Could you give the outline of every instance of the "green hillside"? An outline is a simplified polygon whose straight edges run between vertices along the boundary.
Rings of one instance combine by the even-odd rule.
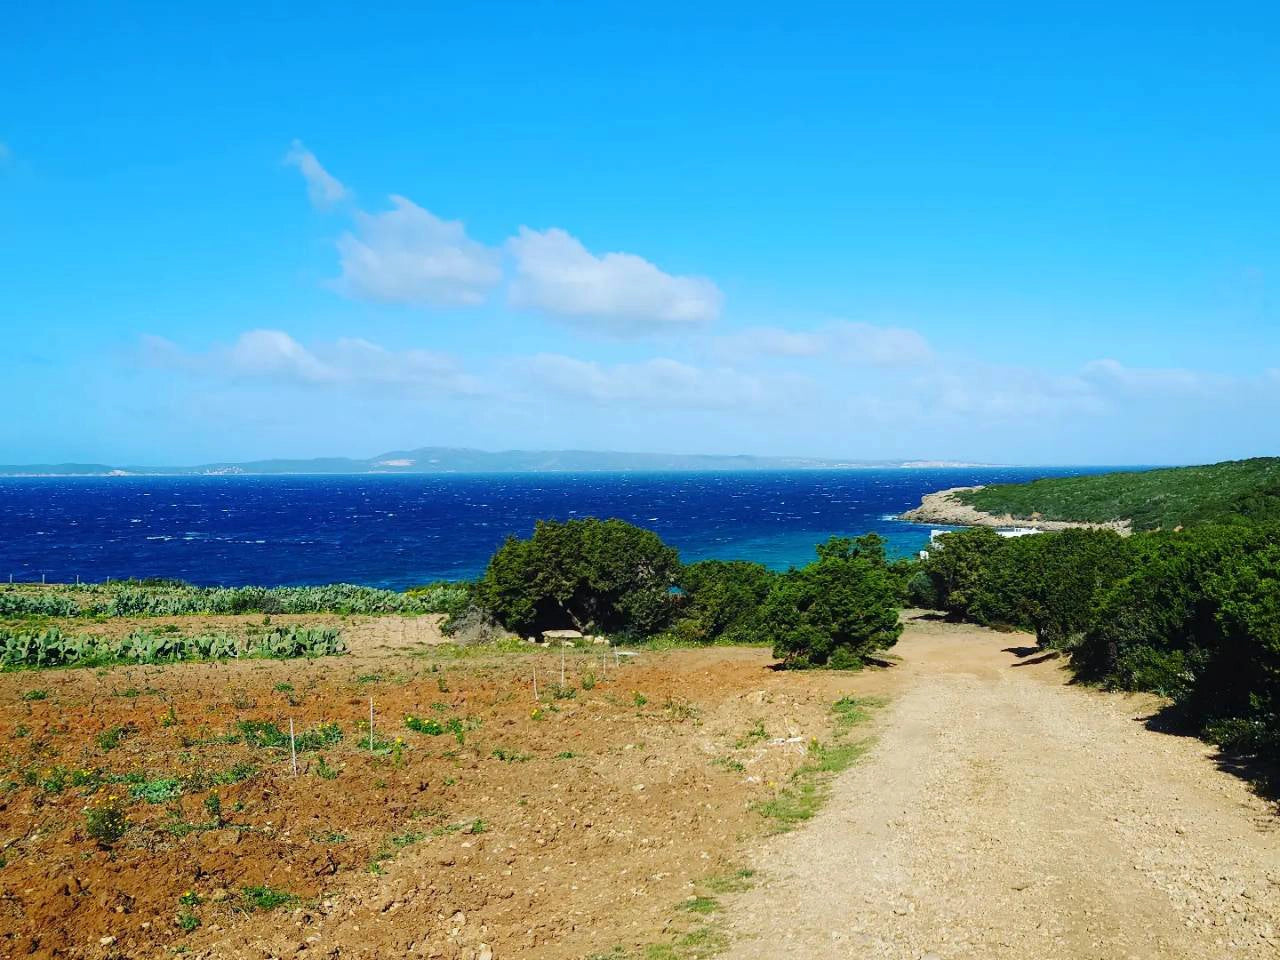
[[[1050,478],[1023,484],[994,485],[956,495],[958,499],[984,512],[1026,518],[1038,514],[1042,519],[1091,522],[1129,519],[1135,529],[1169,528],[1239,516],[1257,519],[1280,519],[1280,457],[1263,457],[1208,465],[1064,478]]]

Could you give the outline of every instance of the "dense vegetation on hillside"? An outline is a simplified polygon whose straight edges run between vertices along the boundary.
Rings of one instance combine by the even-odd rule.
[[[1034,630],[1040,645],[1065,651],[1077,676],[1113,689],[1152,691],[1171,698],[1183,721],[1221,745],[1261,754],[1280,755],[1280,523],[1255,524],[1237,522],[1139,534],[1126,539],[1110,531],[1074,530],[1005,540],[984,527],[942,535],[910,586],[912,601],[990,626],[1006,625]]]
[[[1269,457],[1198,466],[1088,476],[1044,479],[1029,483],[995,485],[957,494],[957,499],[987,513],[1027,518],[1038,515],[1044,519],[1096,522],[1130,519],[1135,530],[1164,529],[1238,517],[1254,520],[1280,519],[1280,458]]]

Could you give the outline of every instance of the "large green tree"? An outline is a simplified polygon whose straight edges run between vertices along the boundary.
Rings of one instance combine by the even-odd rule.
[[[592,518],[563,522],[539,521],[530,540],[510,537],[493,556],[476,593],[480,603],[505,626],[520,633],[555,628],[646,634],[661,628],[671,616],[673,604],[671,590],[680,564],[676,550],[664,544],[656,534],[616,519],[603,520]]]

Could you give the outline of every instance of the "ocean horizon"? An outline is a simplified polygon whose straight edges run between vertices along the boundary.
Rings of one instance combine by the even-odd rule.
[[[508,535],[529,536],[536,520],[612,516],[652,530],[677,549],[685,562],[712,559],[756,561],[776,570],[809,562],[816,544],[833,535],[881,534],[893,556],[912,555],[926,543],[932,526],[896,520],[896,515],[919,504],[921,495],[943,488],[1105,472],[1116,467],[971,467],[698,473],[530,473],[526,474],[47,477],[0,477],[0,580],[65,582],[164,577],[205,585],[305,585],[340,582],[399,589],[431,581],[469,579],[481,574],[491,553]]]

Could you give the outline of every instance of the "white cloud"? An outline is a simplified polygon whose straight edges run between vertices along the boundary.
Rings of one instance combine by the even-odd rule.
[[[1128,367],[1114,359],[1104,358],[1087,363],[1081,372],[1084,378],[1105,388],[1115,388],[1131,392],[1146,394],[1177,394],[1200,393],[1209,389],[1216,381],[1221,386],[1222,378],[1184,369]]]
[[[724,296],[712,281],[702,277],[670,275],[638,255],[618,252],[594,255],[566,231],[555,228],[540,232],[523,227],[505,243],[515,264],[508,295],[511,304],[593,324],[603,331],[617,334],[696,327],[718,318]],[[392,209],[377,214],[351,208],[354,226],[337,239],[341,273],[333,286],[352,298],[425,307],[480,305],[505,278],[501,251],[470,239],[462,221],[446,221],[403,196],[391,195]],[[318,208],[330,208],[351,196],[350,191],[323,167],[315,155],[295,139],[283,161],[299,169],[306,181],[311,202]]]
[[[1050,418],[1064,414],[1096,415],[1106,411],[1106,397],[1079,376],[1051,374],[1027,368],[979,364],[971,365],[959,364],[939,367],[915,383],[915,399],[923,401],[922,412],[928,416],[930,412],[977,422],[1009,424],[1019,423],[1033,428],[1039,418]]]
[[[278,377],[308,383],[332,382],[338,378],[338,372],[323,362],[284,331],[260,329],[243,333],[227,353],[227,360],[232,370],[241,375]]]
[[[341,338],[323,354],[330,362],[336,364],[347,379],[402,385],[427,384],[448,384],[450,388],[465,392],[479,392],[479,382],[463,374],[457,361],[448,355],[421,349],[392,351],[362,338]]]
[[[244,332],[229,347],[216,347],[204,352],[188,352],[165,338],[146,336],[142,343],[144,359],[152,366],[197,373],[214,378],[237,379],[261,379],[311,386],[385,385],[422,388],[451,393],[485,393],[483,382],[466,374],[455,359],[443,354],[417,349],[393,351],[361,338],[345,338],[308,348],[284,331],[260,329]]]
[[[839,321],[811,330],[792,330],[776,327],[747,328],[721,338],[717,345],[720,350],[734,355],[751,355],[784,358],[804,358],[825,357],[843,362],[878,366],[910,366],[928,362],[934,355],[926,339],[916,331],[906,328],[882,326],[861,322]]]
[[[804,387],[796,379],[786,385],[726,368],[701,368],[668,358],[654,358],[638,362],[607,365],[556,354],[540,354],[517,362],[522,374],[530,380],[533,391],[548,390],[607,406],[617,405],[632,407],[639,411],[648,408],[727,409],[783,405]]]
[[[404,197],[392,196],[393,209],[377,214],[355,212],[355,231],[344,234],[338,241],[342,273],[337,285],[349,296],[417,306],[475,305],[483,302],[489,291],[501,282],[502,272],[499,253],[469,238],[461,221],[444,221]]]
[[[1167,417],[1173,403],[1182,411],[1198,408],[1208,410],[1214,403],[1234,403],[1265,394],[1270,372],[1252,376],[1231,376],[1187,369],[1130,367],[1112,358],[1090,361],[1074,372],[1056,373],[1037,368],[980,363],[970,364],[953,361],[937,366],[916,382],[916,396],[925,400],[925,408],[981,422],[1023,423],[1034,428],[1038,418],[1060,416],[1107,416],[1123,410],[1163,411]]]
[[[283,162],[300,170],[307,184],[309,197],[313,206],[320,209],[325,209],[333,206],[349,196],[349,192],[343,184],[325,170],[313,153],[305,148],[301,141],[295,139],[285,156]]]
[[[592,322],[604,331],[619,334],[696,327],[715,320],[720,313],[724,295],[709,278],[669,275],[642,257],[627,253],[591,254],[580,241],[562,229],[554,228],[541,232],[521,226],[517,235],[506,242],[515,262],[515,273],[510,290],[510,300],[514,306],[538,309],[554,315]]]

